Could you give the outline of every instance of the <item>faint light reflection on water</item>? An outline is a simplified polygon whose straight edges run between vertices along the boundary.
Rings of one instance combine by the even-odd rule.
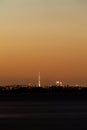
[[[87,118],[87,103],[85,102],[49,102],[28,102],[30,101],[24,102],[17,101],[13,102],[8,102],[8,101],[6,102],[0,102],[0,125],[3,130],[7,127],[6,126],[10,129],[15,130],[34,130],[39,129],[43,130],[52,129],[54,128],[55,130],[58,129],[70,129],[72,124],[72,129],[78,128],[76,129],[82,129],[87,128],[86,122]],[[11,127],[15,126],[14,127],[14,128]],[[27,126],[26,128],[24,127]],[[3,125],[4,124],[6,125]]]

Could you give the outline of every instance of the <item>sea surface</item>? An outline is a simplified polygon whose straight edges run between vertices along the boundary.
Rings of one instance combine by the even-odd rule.
[[[85,101],[21,101],[17,100],[19,101],[0,101],[0,130],[68,130],[87,130],[87,102]]]

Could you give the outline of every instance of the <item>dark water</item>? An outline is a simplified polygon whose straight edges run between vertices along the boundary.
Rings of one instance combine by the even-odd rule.
[[[86,129],[87,130],[87,102],[80,101],[74,102],[75,101],[70,102],[64,101],[43,101],[42,102],[36,101],[0,101],[0,130],[37,130],[74,130],[82,130]]]

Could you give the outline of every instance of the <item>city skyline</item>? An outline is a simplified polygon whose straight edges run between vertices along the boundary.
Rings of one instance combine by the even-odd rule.
[[[27,0],[2,0],[0,3],[0,60],[0,85],[14,84],[25,84],[30,82],[34,82],[38,84],[37,76],[39,71],[41,72],[41,83],[49,84],[50,82],[54,83],[57,81],[63,81],[64,83],[75,84],[83,85],[83,86],[87,84],[87,60],[86,62],[87,54],[87,19],[86,15],[87,9],[87,2],[84,0]]]
[[[75,81],[74,82],[59,80],[50,80],[50,81],[42,79],[41,74],[41,72],[39,72],[36,78],[37,79],[32,80],[34,81],[25,79],[23,80],[17,80],[11,81],[13,80],[8,81],[10,80],[6,81],[4,81],[4,85],[1,80],[0,85],[1,86],[18,86],[16,85],[21,86],[26,86],[35,87],[33,86],[40,87],[46,87],[55,86],[59,86],[64,87],[62,86],[68,87],[66,86],[75,87],[87,87],[87,83],[85,82],[84,82],[81,84],[79,84],[79,83]]]

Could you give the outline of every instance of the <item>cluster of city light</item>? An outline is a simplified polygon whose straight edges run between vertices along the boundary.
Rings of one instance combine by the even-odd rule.
[[[60,81],[56,81],[56,86],[63,86],[63,83]]]

